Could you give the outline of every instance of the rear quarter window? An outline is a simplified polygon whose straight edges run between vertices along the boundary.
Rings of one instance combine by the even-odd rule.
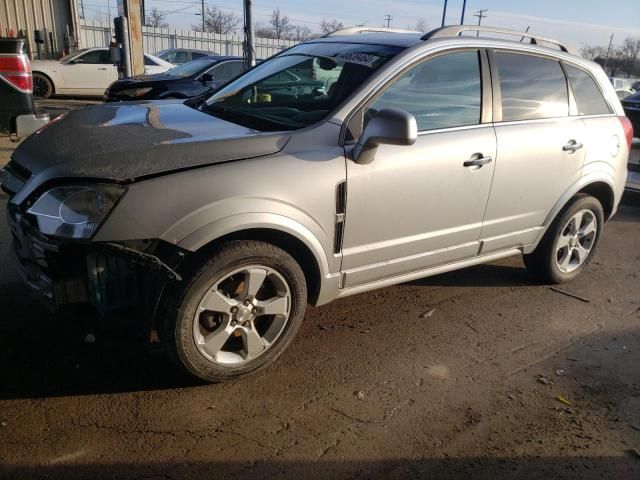
[[[495,58],[499,74],[502,103],[502,121],[515,121],[561,117],[569,115],[569,107],[567,81],[559,61],[537,56],[517,53],[495,52]]]
[[[578,109],[578,115],[588,115],[611,114],[610,109],[603,96],[599,88],[591,76],[584,71],[576,67],[564,64],[572,88]]]

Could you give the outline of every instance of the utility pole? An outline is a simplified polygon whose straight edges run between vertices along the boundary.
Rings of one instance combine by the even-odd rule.
[[[391,15],[387,14],[386,16],[385,14],[385,20],[387,23],[387,28],[390,28],[390,23],[393,19]]]
[[[605,71],[605,73],[608,65],[609,59],[609,58],[612,46],[613,38],[614,38],[614,34],[612,32],[610,39],[610,41],[608,47],[604,65],[603,68]]]
[[[463,3],[461,16],[460,25],[464,25],[464,21],[466,6],[467,0],[463,0]]]
[[[82,19],[85,19],[85,15],[84,8],[83,0],[80,0],[81,13]]]
[[[202,0],[201,5],[202,26],[202,32],[205,32],[205,0]]]
[[[249,68],[255,66],[255,50],[254,29],[252,17],[252,0],[244,0],[244,31],[245,35],[244,50],[244,57],[245,65]]]
[[[489,10],[485,9],[480,9],[477,14],[474,14],[475,17],[478,17],[478,26],[481,26],[482,19],[488,16],[483,12],[487,12]],[[479,37],[479,31],[477,31],[476,36]]]
[[[445,22],[447,7],[448,0],[445,0],[444,2],[443,13],[442,18],[441,27],[444,27],[445,23]]]

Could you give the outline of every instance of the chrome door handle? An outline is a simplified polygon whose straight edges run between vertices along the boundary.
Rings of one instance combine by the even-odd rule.
[[[579,143],[574,140],[570,140],[567,144],[562,147],[562,150],[566,152],[573,153],[578,150],[582,148],[583,148],[583,144]]]
[[[466,161],[463,164],[464,167],[480,167],[493,161],[493,158],[489,156],[481,156],[481,157]]]
[[[98,70],[102,70],[103,71],[107,70],[107,68],[98,68]]]

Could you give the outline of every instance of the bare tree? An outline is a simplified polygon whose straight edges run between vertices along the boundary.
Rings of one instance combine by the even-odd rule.
[[[640,39],[626,38],[622,46],[617,49],[616,55],[619,59],[621,68],[628,76],[632,76],[636,67],[636,63],[640,54]]]
[[[206,6],[204,30],[209,33],[224,34],[232,33],[234,31],[239,27],[241,20],[238,16],[231,12],[226,12],[215,6]],[[192,28],[197,31],[202,31],[202,25],[192,25]]]
[[[145,25],[148,26],[158,28],[165,28],[169,26],[165,21],[166,15],[154,7],[146,14],[145,21]]]
[[[600,46],[595,46],[583,45],[580,50],[581,56],[589,60],[593,60],[600,57],[604,57],[606,54],[606,49]]]
[[[301,42],[308,40],[312,35],[312,31],[308,26],[304,25],[295,25],[290,34],[288,39]]]
[[[271,19],[269,21],[270,26],[273,33],[273,38],[280,39],[287,39],[295,27],[291,23],[289,17],[286,15],[282,14],[279,8],[272,11]]]
[[[429,28],[429,27],[425,19],[422,18],[417,20],[415,26],[415,30],[421,32],[427,32]]]
[[[320,27],[323,34],[328,34],[340,29],[344,28],[344,27],[343,23],[335,19],[328,21],[324,19],[321,22]]]
[[[276,38],[274,33],[272,29],[269,25],[261,24],[256,24],[255,27],[255,33],[257,37],[273,39],[274,38]]]

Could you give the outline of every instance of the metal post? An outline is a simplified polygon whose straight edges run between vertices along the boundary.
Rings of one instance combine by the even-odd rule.
[[[390,28],[390,23],[392,20],[393,19],[391,15],[387,14],[386,16],[385,14],[385,20],[387,23],[387,28]]]
[[[129,29],[128,20],[125,15],[122,19],[122,26],[124,32],[122,40],[122,57],[124,61],[124,72],[125,78],[132,77],[132,69],[130,52],[129,33]]]
[[[603,69],[606,73],[606,71],[609,61],[610,51],[611,51],[614,35],[612,32],[610,39],[604,64]]]
[[[84,8],[83,0],[80,0],[80,4],[82,16],[82,19],[85,19],[85,15]]]
[[[442,19],[441,26],[444,27],[445,23],[445,22],[447,7],[448,0],[445,0],[444,3]]]
[[[255,46],[254,27],[252,17],[252,0],[244,0],[244,20],[245,22],[244,27],[245,35],[244,50],[245,63],[248,68],[255,66]]]
[[[461,17],[460,24],[463,25],[464,25],[464,21],[466,6],[467,0],[463,0],[463,3]]]
[[[205,18],[205,0],[202,0],[201,5],[202,26],[202,32],[205,32],[205,23],[206,25]]]

